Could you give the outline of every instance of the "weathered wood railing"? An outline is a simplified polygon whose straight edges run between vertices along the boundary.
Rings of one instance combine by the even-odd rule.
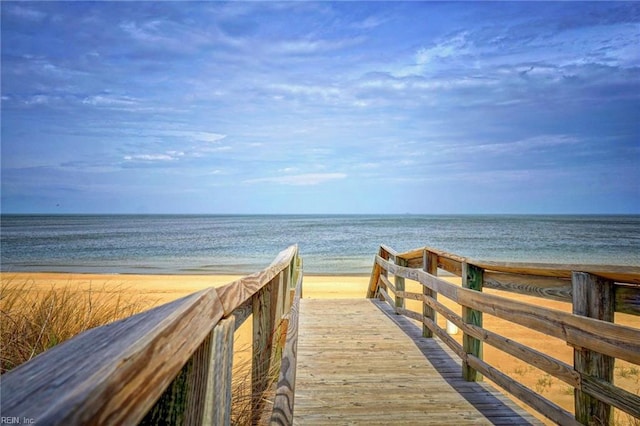
[[[253,320],[252,394],[255,398],[253,419],[265,418],[261,413],[261,396],[270,384],[267,375],[272,373],[271,365],[278,363],[283,352],[286,367],[281,374],[272,424],[288,418],[281,401],[292,401],[293,386],[286,386],[295,374],[295,361],[291,362],[297,336],[297,306],[302,288],[302,265],[297,246],[291,246],[279,254],[268,268],[219,288],[209,288],[123,320],[87,331],[3,375],[0,379],[1,418],[40,425],[117,424],[229,424],[231,411],[231,387],[234,331],[252,314]],[[286,341],[275,332],[281,318],[289,324]]]
[[[612,424],[612,406],[640,419],[640,397],[612,384],[615,358],[640,365],[640,329],[613,323],[615,311],[640,316],[640,267],[532,264],[475,261],[430,248],[423,248],[400,254],[385,246],[381,246],[373,267],[367,297],[385,299],[396,312],[423,323],[423,337],[438,336],[462,359],[462,376],[469,381],[479,380],[483,375],[557,424]],[[503,373],[483,359],[483,342],[493,346],[565,382],[574,388],[575,411],[574,415]],[[483,312],[562,340],[574,348],[574,362],[572,366],[541,352],[483,328]],[[573,313],[565,312],[482,292],[484,287],[571,303]],[[464,332],[461,345],[437,324],[436,313],[440,314]],[[439,268],[462,278],[462,288],[437,277]],[[462,306],[460,316],[438,301],[439,294]],[[422,293],[405,291],[405,278],[415,281],[422,285]],[[422,302],[422,313],[406,309],[405,298]],[[388,277],[394,275],[393,283]]]

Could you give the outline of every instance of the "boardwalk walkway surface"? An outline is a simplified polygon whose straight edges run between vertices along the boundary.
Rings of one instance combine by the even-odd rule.
[[[395,315],[387,304],[369,299],[302,299],[300,308],[298,354],[298,366],[295,396],[294,425],[388,425],[392,424],[439,425],[541,424],[536,419],[485,383],[473,383],[462,380],[459,360],[437,339],[422,338],[420,328],[404,317]]]

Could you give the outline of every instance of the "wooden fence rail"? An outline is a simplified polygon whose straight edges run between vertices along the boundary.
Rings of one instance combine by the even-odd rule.
[[[288,316],[292,305],[302,290],[302,271],[297,246],[291,246],[279,254],[268,268],[218,288],[209,288],[134,316],[100,327],[89,330],[43,353],[32,360],[3,375],[0,380],[1,417],[44,425],[89,424],[93,425],[150,424],[226,425],[230,423],[233,332],[253,313],[252,393],[258,402],[269,385],[267,378],[273,364],[280,362],[283,339],[275,333],[280,320]],[[259,418],[261,405],[256,403],[253,418]],[[288,333],[287,344],[294,340],[295,327]]]
[[[640,316],[640,271],[638,267],[509,263],[476,261],[427,247],[399,254],[387,246],[381,246],[373,266],[367,297],[385,299],[396,312],[423,323],[423,335],[427,337],[438,336],[462,359],[462,376],[469,381],[479,380],[484,375],[519,399],[558,424],[611,424],[613,406],[640,420],[640,397],[613,384],[614,359],[618,358],[634,364],[640,364],[640,331],[636,328],[613,323],[615,311]],[[483,343],[488,344],[525,362],[574,387],[575,416],[518,382],[483,360]],[[574,348],[574,364],[569,365],[541,352],[483,328],[483,312],[560,339]],[[572,313],[565,312],[482,292],[487,288],[571,303],[573,307]],[[436,312],[463,331],[462,346],[437,324]],[[452,284],[438,277],[438,269],[462,277],[462,287]],[[457,314],[438,301],[439,294],[462,306],[462,315]],[[416,281],[424,288],[421,293],[405,291],[405,279]],[[423,308],[421,314],[405,308],[405,300],[422,301]],[[393,283],[388,278],[389,273],[395,276]]]

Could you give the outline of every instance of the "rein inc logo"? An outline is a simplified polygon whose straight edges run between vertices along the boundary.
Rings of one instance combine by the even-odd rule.
[[[0,418],[0,425],[9,424],[35,424],[35,419],[33,418],[28,417],[12,416],[3,416],[1,417]]]

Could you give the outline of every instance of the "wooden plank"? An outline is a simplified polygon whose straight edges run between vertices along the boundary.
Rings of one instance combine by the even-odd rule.
[[[452,300],[456,300],[459,287],[451,284],[435,276],[430,275],[423,271],[417,269],[405,268],[393,264],[378,256],[376,258],[376,262],[380,264],[383,270],[387,270],[394,275],[401,275],[404,277],[418,282],[432,290]]]
[[[234,316],[234,326],[236,331],[245,321],[252,314],[253,310],[252,303],[254,299],[250,298],[233,311],[230,316]]]
[[[532,263],[504,262],[496,262],[472,260],[468,260],[468,262],[486,270],[519,274],[538,275],[571,279],[572,272],[579,271],[589,273],[616,282],[625,283],[640,284],[640,267],[636,266],[600,265],[566,264]]]
[[[272,425],[289,425],[293,424],[293,420],[295,397],[295,388],[297,364],[297,348],[298,340],[299,308],[302,289],[302,274],[299,274],[291,310],[286,340],[276,392],[270,423]]]
[[[432,298],[424,297],[424,303],[429,305],[435,310],[462,330],[490,345],[507,353],[542,370],[574,387],[580,387],[580,376],[571,366],[565,363],[529,347],[497,334],[488,330],[464,323],[460,316]]]
[[[380,282],[381,280],[384,285],[384,287],[387,291],[388,289],[387,294],[389,294],[389,290],[395,297],[395,295],[398,291],[395,286],[395,285],[391,283],[389,279],[386,276],[382,275],[380,277]]]
[[[574,272],[572,276],[573,294],[573,313],[605,321],[612,322],[614,318],[614,288],[612,282],[590,274],[581,272]],[[597,352],[574,346],[574,367],[579,373],[593,377],[612,384],[615,359]],[[575,418],[584,425],[595,421],[607,424],[611,422],[613,413],[610,405],[579,389],[575,389]]]
[[[398,291],[404,291],[405,287],[405,281],[404,277],[395,275],[394,278],[394,285],[396,290],[395,293],[395,304],[396,308],[404,308],[405,304],[404,299],[398,295]],[[396,258],[396,263],[400,266],[406,266],[406,261],[400,257]]]
[[[604,265],[564,264],[485,261],[467,258],[430,247],[423,247],[401,253],[397,253],[385,245],[386,249],[407,260],[410,266],[414,268],[421,268],[422,252],[426,250],[438,254],[439,260],[439,267],[461,277],[461,264],[465,262],[472,264],[487,271],[504,272],[517,274],[538,275],[571,279],[572,271],[580,271],[590,273],[620,283],[640,284],[640,266]]]
[[[606,403],[616,407],[635,417],[636,419],[640,419],[640,396],[629,392],[603,380],[588,376],[581,376],[581,390]]]
[[[453,364],[453,356],[448,352],[445,359],[439,357],[444,351],[437,339],[421,339],[421,330],[413,324],[418,341],[401,331],[396,324],[405,320],[404,316],[392,314],[393,305],[383,312],[377,307],[387,304],[365,299],[324,300],[320,299],[302,299],[301,304],[294,420],[294,424],[333,425],[338,424],[364,424],[378,425],[403,424],[440,425],[445,424],[478,425],[501,424],[499,419],[516,424],[538,423],[498,393],[493,393],[481,383],[463,382],[459,377],[459,365]],[[451,363],[455,368],[455,374],[441,373],[442,363]],[[423,344],[429,347],[423,352],[420,348]],[[393,360],[393,368],[388,368],[389,360]]]
[[[219,297],[224,308],[225,316],[227,316],[244,303],[281,272],[289,265],[291,261],[297,254],[298,249],[296,245],[293,245],[279,253],[270,266],[261,271],[242,278],[217,289]]]
[[[571,281],[567,279],[559,278],[497,272],[489,271],[485,271],[483,287],[489,288],[548,299],[571,303],[572,299],[571,286]]]
[[[40,424],[62,425],[77,424],[135,424],[139,422],[182,368],[224,313],[215,289],[209,288],[137,315],[83,333],[43,353],[29,362],[3,375],[1,382],[3,416],[33,417]]]
[[[463,262],[446,256],[438,255],[438,267],[444,270],[457,276],[462,276],[463,273],[462,268]]]
[[[437,254],[424,249],[423,254],[423,270],[428,274],[435,276],[437,276],[438,264],[438,258]],[[431,320],[432,322],[437,324],[436,311],[429,305],[423,302],[423,316]],[[437,293],[426,286],[423,286],[423,295],[428,298],[437,299]],[[432,337],[433,333],[427,326],[423,324],[423,337]]]
[[[231,413],[232,387],[233,343],[234,338],[235,322],[234,316],[221,321],[214,330],[213,334],[212,361],[212,369],[209,381],[207,387],[207,395],[206,404],[202,422],[196,422],[193,424],[216,425],[229,425]]]
[[[463,365],[467,364],[476,371],[486,376],[507,391],[542,414],[559,424],[574,425],[578,424],[570,413],[524,386],[480,359],[468,353],[452,338],[442,329],[428,319],[423,317],[424,324],[426,325],[446,343],[462,360]],[[414,313],[401,308],[400,313],[416,319]],[[463,322],[460,317],[456,316],[462,328],[467,328],[471,326]]]
[[[640,286],[626,285],[615,285],[615,311],[618,312],[640,316]]]
[[[380,276],[381,270],[380,266],[374,259],[373,267],[369,282],[367,294],[366,298],[375,298],[377,293],[378,285],[378,281]],[[379,255],[381,254],[381,250],[379,250]]]
[[[580,425],[580,423],[574,419],[573,415],[556,404],[539,395],[525,386],[512,379],[507,375],[492,367],[480,359],[468,353],[466,361],[471,367],[480,372],[495,383],[509,392],[523,402],[535,409],[546,417],[561,425]]]
[[[287,323],[283,319],[285,312],[285,302],[288,291],[285,281],[284,276],[290,272],[285,268],[278,276],[275,280],[275,286],[273,295],[277,298],[274,303],[275,314],[274,312],[274,326],[272,333],[273,349],[271,353],[272,359],[270,363],[273,365],[280,362],[282,355],[283,345],[285,340]]]
[[[379,293],[388,304],[395,309],[395,300],[388,295],[386,291],[382,288],[379,288]]]
[[[252,420],[254,423],[259,420],[263,404],[262,395],[267,388],[268,384],[268,375],[271,366],[273,346],[273,335],[276,325],[276,311],[278,299],[277,295],[278,289],[279,277],[276,276],[254,296],[253,307],[253,334],[252,357]]]
[[[571,345],[590,349],[611,356],[623,359],[636,364],[640,364],[640,331],[634,328],[579,316],[564,312],[533,305],[486,293],[479,295],[468,290],[459,288],[457,302],[473,308],[564,340]]]
[[[463,268],[462,287],[474,292],[481,292],[483,281],[483,270],[470,264],[464,263]],[[483,359],[483,350],[482,341],[463,331],[463,346],[465,353],[470,354],[479,359]],[[474,309],[462,304],[462,321],[482,329],[483,319],[482,311]],[[480,374],[463,360],[462,367],[462,374],[464,379],[468,381],[478,381],[482,379]]]
[[[400,274],[407,278],[415,280],[439,293],[460,304],[536,330],[545,334],[565,340],[568,344],[589,349],[636,364],[640,364],[640,331],[634,328],[580,316],[560,311],[513,300],[508,298],[485,293],[480,293],[459,287],[415,269],[403,268],[377,258],[383,268],[387,267],[393,274]]]
[[[423,252],[426,251],[436,254],[438,258],[438,267],[457,276],[462,276],[462,264],[468,260],[464,257],[460,256],[430,247],[425,247],[398,254],[402,257],[407,260],[409,268],[424,268],[423,258]]]
[[[234,316],[227,319],[221,319],[216,326],[194,353],[192,357],[164,392],[160,398],[139,424],[144,425],[171,424],[198,425],[230,425],[231,407],[231,380],[233,356],[233,344]]]

